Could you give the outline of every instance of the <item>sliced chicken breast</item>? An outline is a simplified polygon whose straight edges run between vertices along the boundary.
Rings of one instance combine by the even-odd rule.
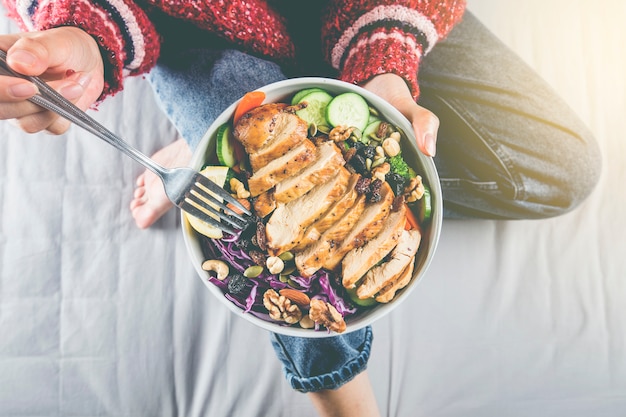
[[[355,173],[350,175],[350,178],[344,194],[333,203],[326,213],[323,214],[320,219],[315,222],[304,231],[303,235],[294,249],[297,250],[302,250],[307,246],[320,238],[321,234],[331,227],[349,208],[353,206],[358,196],[355,187],[360,175]]]
[[[348,235],[338,245],[334,246],[325,261],[323,267],[329,270],[333,270],[338,266],[345,255],[351,250],[362,246],[368,241],[376,236],[381,230],[385,220],[390,212],[394,197],[393,191],[387,182],[383,182],[380,190],[381,198],[379,202],[368,204],[358,221]]]
[[[342,217],[320,236],[320,238],[307,247],[302,251],[296,254],[295,259],[296,267],[301,275],[305,277],[310,277],[321,268],[332,250],[352,229],[359,219],[365,209],[366,203],[366,199],[365,195],[359,195],[354,204],[346,211]]]
[[[244,114],[233,127],[233,136],[241,143],[248,154],[256,152],[263,146],[274,130],[273,126],[277,117],[282,113],[287,106],[285,103],[268,103],[255,108]]]
[[[406,286],[411,281],[414,268],[414,262],[415,257],[414,256],[405,269],[400,275],[396,281],[389,284],[384,287],[378,294],[374,299],[380,303],[387,303],[393,299],[398,291]]]
[[[266,232],[268,252],[271,256],[276,256],[296,246],[306,228],[320,218],[338,198],[345,194],[350,177],[350,172],[341,166],[337,175],[330,180],[314,187],[311,191],[296,199],[278,206],[271,216],[266,225]]]
[[[406,206],[402,204],[397,211],[391,213],[384,221],[380,232],[372,239],[362,246],[351,250],[346,254],[342,261],[342,283],[345,288],[352,288],[361,277],[365,275],[367,271],[383,259],[396,246],[401,235],[404,230],[406,222]]]
[[[257,171],[248,179],[248,186],[251,196],[255,197],[268,190],[285,179],[290,177],[312,165],[316,158],[317,154],[317,148],[310,140],[305,139],[302,143],[278,159],[274,160]]]
[[[252,170],[255,172],[275,159],[280,157],[296,146],[300,144],[303,140],[307,139],[308,127],[305,121],[294,114],[289,112],[282,112],[276,117],[276,121],[273,125],[273,130],[263,146],[257,151],[249,154],[249,159]]]
[[[274,191],[275,190],[271,189],[261,194],[256,198],[254,199],[253,204],[254,210],[257,215],[263,218],[270,214],[270,213],[276,209],[276,202],[274,198]]]
[[[345,161],[339,148],[332,141],[328,141],[321,144],[317,147],[317,156],[314,163],[308,165],[295,175],[289,177],[277,183],[274,192],[274,198],[277,204],[286,203],[299,197],[310,191],[315,186],[325,182],[337,174],[339,168],[345,165]]]
[[[357,288],[356,295],[362,299],[366,299],[374,296],[385,287],[399,280],[407,266],[413,261],[421,240],[421,233],[415,229],[403,231],[397,245],[391,253],[389,261],[374,267],[367,272],[362,282]]]

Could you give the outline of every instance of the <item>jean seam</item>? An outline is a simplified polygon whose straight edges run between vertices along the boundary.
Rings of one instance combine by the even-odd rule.
[[[509,180],[513,187],[513,199],[522,199],[525,194],[525,188],[523,182],[518,179],[514,172],[515,171],[513,162],[502,149],[496,141],[492,139],[488,132],[484,131],[479,123],[472,117],[471,112],[465,110],[462,101],[453,98],[447,99],[439,95],[436,96],[447,106],[449,110],[454,112],[475,134],[477,138],[481,141],[499,163],[505,171]],[[496,188],[499,189],[496,181],[484,182],[496,184]]]

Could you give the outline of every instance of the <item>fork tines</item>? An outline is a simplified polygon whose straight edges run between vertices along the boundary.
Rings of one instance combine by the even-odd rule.
[[[201,191],[201,194],[206,194],[210,195],[211,193],[218,197],[223,199],[232,204],[238,209],[242,211],[245,215],[250,216],[251,212],[245,207],[235,198],[231,195],[225,190],[203,175],[200,174],[195,177],[195,185],[203,187],[207,191]],[[226,206],[223,207],[228,209]],[[196,192],[198,189],[196,187]]]
[[[251,213],[242,204],[220,187],[202,175],[198,175],[192,187],[186,194],[183,202],[181,202],[181,209],[198,218],[223,231],[232,235],[236,234],[238,230],[242,230],[250,220]],[[223,199],[232,205],[232,208],[223,202]],[[239,213],[234,209],[240,210],[243,214]]]

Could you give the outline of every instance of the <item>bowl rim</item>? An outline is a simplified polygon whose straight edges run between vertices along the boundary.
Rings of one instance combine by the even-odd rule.
[[[282,326],[262,319],[244,311],[226,298],[221,290],[207,279],[209,274],[201,268],[202,261],[198,256],[200,249],[196,239],[191,238],[196,233],[188,222],[182,211],[180,213],[181,227],[187,252],[198,275],[210,292],[214,295],[234,313],[255,325],[269,331],[289,336],[313,338],[331,337],[350,333],[370,325],[391,312],[407,299],[421,281],[429,268],[437,248],[441,232],[443,217],[443,203],[440,181],[433,159],[420,152],[415,142],[415,136],[410,122],[396,109],[380,97],[359,86],[335,79],[316,77],[301,77],[288,79],[268,84],[254,91],[263,91],[267,95],[265,103],[275,102],[305,88],[316,87],[325,88],[336,94],[347,91],[357,92],[373,107],[377,109],[387,120],[392,119],[392,123],[404,132],[419,160],[418,162],[425,171],[419,173],[426,178],[430,187],[432,210],[429,235],[429,250],[419,267],[414,273],[410,283],[398,293],[392,302],[378,305],[366,313],[352,320],[345,320],[348,326],[346,332],[340,334],[328,331],[316,331],[293,326]],[[229,106],[211,123],[194,151],[190,164],[191,168],[200,169],[205,161],[209,143],[219,126],[229,121],[241,98]],[[278,92],[284,89],[289,91],[278,95]]]

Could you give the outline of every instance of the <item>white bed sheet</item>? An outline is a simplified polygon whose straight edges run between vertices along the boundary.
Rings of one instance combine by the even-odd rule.
[[[422,284],[400,308],[374,325],[375,339],[369,370],[383,415],[407,417],[526,416],[626,416],[626,211],[626,142],[623,138],[626,127],[626,60],[624,56],[626,4],[620,0],[524,1],[469,0],[469,8],[552,84],[595,133],[604,153],[603,175],[595,192],[580,208],[560,218],[538,221],[445,221],[436,258]],[[136,230],[128,209],[136,176],[142,171],[137,164],[75,127],[65,136],[25,135],[7,123],[0,123],[0,416],[315,416],[307,396],[291,391],[284,380],[266,334],[214,301],[189,264],[176,213],[170,212],[150,230]],[[123,91],[92,114],[148,154],[176,138],[174,130],[158,112],[146,81],[134,78]],[[6,34],[15,27],[2,17],[0,31]]]

